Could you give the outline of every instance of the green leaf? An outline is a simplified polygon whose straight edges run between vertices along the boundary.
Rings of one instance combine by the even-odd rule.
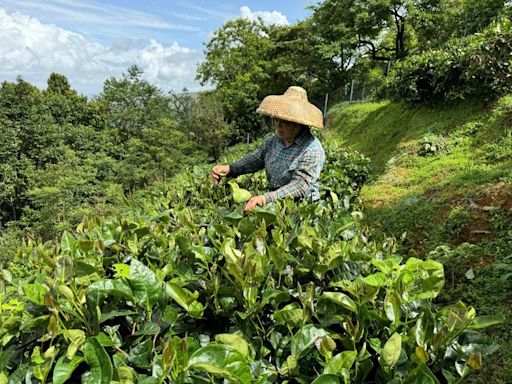
[[[119,263],[113,265],[115,269],[115,277],[118,278],[123,278],[130,279],[130,266],[126,264]]]
[[[136,311],[128,310],[113,310],[109,312],[104,314],[103,313],[101,314],[99,322],[102,323],[116,317],[127,316],[129,316],[137,313]]]
[[[189,360],[188,369],[201,370],[206,371],[217,376],[224,378],[235,384],[249,384],[251,380],[251,375],[249,366],[241,353],[228,346],[219,344],[211,344],[199,349],[193,353]]]
[[[390,321],[395,322],[400,321],[401,315],[401,307],[400,298],[396,292],[388,292],[385,298],[383,303],[385,312],[387,317]]]
[[[43,285],[39,284],[26,284],[23,286],[23,290],[28,299],[34,303],[40,305],[44,305],[44,299],[46,295],[47,291],[45,287]]]
[[[390,273],[394,270],[396,270],[400,268],[400,264],[401,258],[399,257],[393,257],[383,260],[379,260],[373,259],[371,262],[372,264],[386,275]]]
[[[281,375],[285,377],[291,377],[295,375],[297,373],[298,369],[298,362],[297,357],[293,355],[289,355],[286,360],[281,366],[280,371]]]
[[[135,297],[137,300],[138,304],[143,303],[149,307],[155,304],[159,299],[163,291],[161,282],[153,271],[136,259],[132,259],[130,265],[130,277],[129,281]]]
[[[68,360],[71,360],[75,355],[79,348],[84,344],[86,340],[86,336],[84,331],[79,329],[71,329],[63,331],[64,336],[70,341],[67,349],[66,356]]]
[[[148,339],[143,342],[138,344],[129,351],[128,359],[131,363],[137,367],[142,368],[150,368],[151,366],[149,360],[149,356],[151,352],[152,348],[152,339]]]
[[[321,299],[323,298],[331,301],[353,312],[357,312],[357,306],[355,302],[347,295],[343,293],[339,292],[323,292]]]
[[[234,180],[229,180],[229,184],[232,190],[232,196],[235,203],[242,203],[247,201],[251,199],[252,195],[250,191],[240,188],[238,185]]]
[[[327,362],[324,369],[324,374],[334,374],[336,375],[340,373],[342,369],[350,370],[357,356],[357,351],[344,351],[334,356],[331,360],[330,358]]]
[[[299,358],[313,346],[317,340],[327,335],[324,329],[317,328],[312,324],[308,324],[300,329],[291,339],[291,354]]]
[[[246,358],[250,357],[250,353],[249,346],[246,340],[240,336],[236,334],[217,334],[214,340],[220,343],[225,344],[230,346],[242,354]]]
[[[110,384],[113,374],[113,367],[109,356],[95,337],[90,337],[85,344],[84,349],[85,360],[91,368],[91,373],[86,384]]]
[[[274,312],[273,317],[277,324],[285,324],[292,328],[297,326],[303,322],[304,318],[304,310],[300,307],[298,303],[292,303],[287,305],[281,309]]]
[[[414,328],[415,337],[417,345],[421,346],[425,346],[426,343],[431,339],[434,329],[434,323],[430,311],[425,311],[418,320]]]
[[[474,318],[471,322],[468,327],[469,329],[478,330],[486,328],[492,326],[501,324],[505,321],[505,317],[503,316],[497,316],[490,315],[486,316],[479,316]]]
[[[82,277],[86,276],[91,275],[98,272],[96,268],[95,267],[91,265],[81,261],[77,261],[75,264],[75,272],[77,277]]]
[[[330,374],[323,374],[319,376],[311,383],[314,384],[339,384],[340,382],[338,376]]]
[[[171,282],[167,282],[165,285],[165,290],[166,294],[174,300],[178,304],[187,311],[190,316],[194,318],[202,318],[203,314],[204,308],[202,304],[196,300],[197,296],[192,294],[187,290]]]
[[[400,356],[402,345],[402,340],[400,334],[394,333],[388,340],[385,344],[381,353],[381,363],[384,367],[388,368],[392,368],[398,361]]]
[[[114,374],[115,378],[116,378],[118,383],[121,384],[133,384],[134,382],[134,374],[133,370],[129,367],[125,366],[122,366],[115,369]]]
[[[223,218],[230,222],[236,222],[241,219],[244,218],[243,211],[243,207],[241,206],[236,207],[233,211],[228,213],[223,216]]]
[[[71,376],[74,371],[78,366],[81,363],[85,360],[84,357],[73,356],[71,360],[67,359],[65,356],[61,356],[57,361],[53,370],[53,384],[62,384],[66,382]]]
[[[332,353],[335,349],[336,348],[336,344],[334,340],[330,337],[326,335],[316,340],[315,343],[316,346],[321,355],[328,359],[332,359]]]
[[[403,384],[441,384],[437,378],[425,364],[420,364],[414,369],[409,373],[403,381]]]
[[[388,279],[385,273],[381,272],[376,273],[359,279],[364,283],[374,287],[380,287],[385,286],[388,280]]]
[[[72,280],[74,272],[74,264],[73,259],[69,256],[61,256],[57,259],[57,263],[55,271],[55,275],[57,279],[63,282],[68,282]]]
[[[134,301],[134,294],[131,289],[124,281],[117,279],[102,279],[90,285],[89,288],[90,291],[96,290],[103,294],[119,296],[129,301]]]

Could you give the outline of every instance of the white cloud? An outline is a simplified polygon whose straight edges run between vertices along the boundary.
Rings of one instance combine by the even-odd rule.
[[[280,12],[276,11],[269,12],[267,11],[258,11],[254,12],[250,10],[250,8],[246,6],[241,6],[240,11],[241,17],[251,20],[256,20],[259,18],[261,18],[265,24],[288,25],[289,23],[285,15]]]
[[[36,0],[21,2],[18,0],[2,0],[3,3],[10,6],[19,11],[34,14],[31,12],[41,12],[44,14],[50,14],[57,19],[71,21],[77,23],[82,23],[88,25],[95,25],[103,27],[128,29],[129,28],[147,28],[167,30],[199,31],[199,29],[189,25],[177,24],[167,22],[151,14],[127,8],[98,3],[92,1],[62,0]]]
[[[108,76],[120,76],[131,64],[136,64],[144,69],[146,79],[166,90],[180,90],[184,87],[194,90],[200,86],[194,81],[196,65],[202,58],[202,54],[195,50],[180,46],[175,42],[167,47],[153,40],[141,45],[139,41],[128,39],[119,39],[112,48],[86,39],[83,35],[60,28],[52,24],[44,24],[32,17],[19,13],[9,14],[0,7],[0,55],[2,62],[0,69],[0,80],[13,80],[18,74],[40,88],[46,87],[46,81],[51,72],[58,72],[66,76],[78,91],[88,95],[96,94],[101,91],[103,82]]]

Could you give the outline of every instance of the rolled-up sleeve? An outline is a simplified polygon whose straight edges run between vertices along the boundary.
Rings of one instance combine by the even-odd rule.
[[[308,149],[301,158],[290,182],[277,189],[274,191],[268,192],[264,195],[267,203],[274,202],[285,197],[298,198],[302,198],[306,197],[308,191],[313,183],[317,181],[325,161],[325,155],[321,146],[315,146],[315,147]]]

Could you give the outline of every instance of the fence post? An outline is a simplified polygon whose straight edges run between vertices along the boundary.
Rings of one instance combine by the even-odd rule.
[[[324,128],[325,128],[327,121],[327,115],[328,97],[328,93],[326,93],[325,98],[324,106],[323,121]]]
[[[389,74],[391,64],[391,60],[388,60],[388,65],[387,67],[386,78]]]
[[[351,83],[351,88],[349,102],[352,103],[353,97],[354,81],[353,79]]]

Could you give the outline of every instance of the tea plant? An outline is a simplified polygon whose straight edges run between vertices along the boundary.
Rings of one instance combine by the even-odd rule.
[[[4,270],[0,293],[0,382],[83,383],[197,383],[205,382],[258,383],[458,383],[483,364],[482,357],[496,349],[477,331],[500,320],[476,316],[474,309],[460,302],[438,309],[432,302],[445,285],[443,266],[437,261],[399,257],[393,240],[375,244],[338,197],[349,187],[328,172],[331,185],[343,188],[323,191],[331,197],[313,205],[285,200],[243,216],[241,204],[234,203],[229,182],[212,185],[207,178],[196,180],[192,176],[176,178],[172,186],[160,186],[122,215],[111,219],[85,218],[74,233],[64,232],[60,244],[28,242],[19,250],[18,259]],[[362,181],[349,178],[355,196]]]

